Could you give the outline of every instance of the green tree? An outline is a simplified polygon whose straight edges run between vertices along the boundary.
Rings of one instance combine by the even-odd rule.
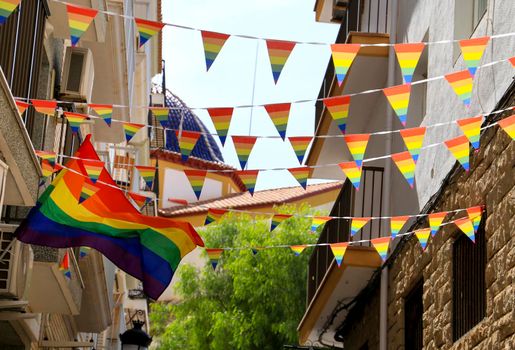
[[[247,215],[230,214],[218,223],[209,225],[202,233],[207,247],[244,247],[244,249],[225,250],[215,272],[206,259],[206,267],[200,270],[186,264],[180,268],[180,280],[176,285],[176,292],[181,300],[178,304],[153,303],[151,310],[151,320],[152,332],[160,349],[211,349],[215,350],[240,349],[279,349],[285,344],[298,342],[296,329],[305,309],[306,283],[307,266],[310,253],[309,247],[297,258],[288,247],[259,250],[255,256],[250,248],[257,247],[314,243],[318,235],[310,234],[311,218],[293,217],[280,224],[273,232],[269,232],[269,220],[252,218]],[[308,205],[300,208],[290,207],[281,207],[280,212],[290,213],[294,211],[301,216],[311,213]]]

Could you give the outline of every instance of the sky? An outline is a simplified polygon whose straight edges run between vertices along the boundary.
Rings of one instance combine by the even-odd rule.
[[[261,40],[233,37],[229,38],[207,73],[200,31],[165,26],[163,30],[163,57],[166,62],[167,87],[190,107],[228,107],[240,105],[258,105],[306,99],[316,99],[330,56],[330,47],[326,45],[312,45],[298,44],[291,54],[276,86],[273,79],[265,41]],[[298,41],[334,43],[339,25],[315,22],[314,0],[165,0],[162,9],[164,22],[217,32],[248,35],[263,38]],[[299,163],[288,141],[278,139],[258,139],[247,164],[247,169],[261,169],[299,167]],[[228,135],[278,136],[278,132],[263,107],[235,109]],[[315,103],[292,104],[286,136],[305,136],[314,134]],[[299,185],[287,170],[260,171],[256,190]],[[227,138],[224,149],[215,135],[226,162],[239,169],[237,157],[231,139]],[[205,109],[194,109],[211,133],[217,133]],[[308,184],[318,181],[310,180]]]

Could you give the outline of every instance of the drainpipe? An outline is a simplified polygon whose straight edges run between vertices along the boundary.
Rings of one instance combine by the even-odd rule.
[[[387,350],[388,346],[388,338],[387,334],[388,322],[388,267],[384,266],[381,272],[380,291],[379,329],[379,350]],[[384,175],[386,183],[382,206],[383,205],[385,215],[391,215],[391,206],[391,161],[385,161]],[[390,23],[390,43],[396,43],[396,28],[397,24],[398,0],[389,0],[389,4],[390,11],[389,15]],[[389,47],[388,65],[387,86],[395,86],[396,57],[393,46]],[[393,111],[386,103],[386,130],[393,130]],[[385,154],[392,154],[392,133],[386,134],[385,147]]]

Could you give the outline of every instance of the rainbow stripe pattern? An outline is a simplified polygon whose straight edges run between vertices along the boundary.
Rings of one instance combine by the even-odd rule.
[[[71,278],[71,272],[69,262],[69,255],[68,251],[66,251],[60,263],[59,264],[59,270],[63,273],[66,278],[70,280]]]
[[[383,89],[383,92],[397,115],[402,125],[406,126],[408,110],[411,89],[411,85],[412,84],[408,83],[403,85],[395,86]]]
[[[179,145],[181,152],[182,161],[185,162],[187,161],[190,155],[201,135],[201,133],[199,132],[190,131],[182,130],[182,132],[176,129],[175,133],[178,140]]]
[[[336,243],[330,244],[331,251],[332,251],[336,261],[336,262],[339,268],[340,267],[347,248],[349,244],[348,242],[343,242],[339,243]]]
[[[143,166],[139,165],[134,167],[138,170],[140,176],[144,181],[148,189],[152,190],[152,186],[154,181],[156,171],[156,167],[152,166]]]
[[[409,152],[413,158],[414,162],[417,163],[420,152],[421,147],[422,148],[425,135],[426,129],[425,127],[420,127],[416,128],[412,128],[399,131]]]
[[[104,168],[104,162],[90,159],[85,159],[81,162],[89,178],[93,184],[95,184]]]
[[[292,176],[296,179],[301,186],[306,190],[307,182],[308,179],[311,171],[309,167],[297,167],[295,168],[289,168],[288,170]]]
[[[94,195],[99,191],[98,187],[86,181],[84,181],[80,193],[78,202],[81,204],[88,199]]]
[[[307,246],[305,245],[294,245],[290,246],[290,248],[294,253],[295,256],[300,256],[300,254],[304,251]]]
[[[473,77],[468,70],[464,70],[458,72],[445,75],[445,78],[451,86],[453,90],[463,103],[466,107],[470,106],[473,84]]]
[[[133,123],[123,122],[122,124],[123,126],[126,142],[130,142],[137,132],[145,126],[144,124]]]
[[[57,106],[57,102],[53,100],[43,100],[31,99],[30,101],[32,105],[38,113],[45,114],[51,116],[55,115],[55,110]]]
[[[363,159],[370,136],[370,134],[353,134],[351,135],[344,135],[344,139],[355,161],[357,166],[361,168]]]
[[[136,193],[132,192],[128,192],[128,195],[130,199],[132,199],[137,206],[138,210],[140,210],[148,203],[152,200],[152,198]]]
[[[82,123],[88,119],[88,116],[83,114],[67,112],[63,112],[68,122],[73,133],[77,134],[79,130]]]
[[[259,175],[259,170],[240,170],[242,171],[237,171],[235,172],[239,177],[251,195],[255,194],[254,193],[258,175]]]
[[[290,214],[274,214],[271,220],[271,226],[270,231],[273,231],[279,224],[288,219],[292,217],[292,215]]]
[[[299,137],[290,137],[288,138],[297,158],[299,162],[299,164],[302,164],[307,149],[313,138],[313,137],[309,136],[303,137],[305,136],[301,136]]]
[[[370,217],[353,217],[351,220],[351,236],[353,236],[367,224],[371,219]]]
[[[423,251],[426,249],[429,237],[431,234],[431,229],[429,228],[425,228],[423,229],[422,229],[415,231],[415,234],[418,239]]]
[[[279,104],[275,104],[265,105],[264,107],[270,117],[283,141],[285,140],[286,132],[289,116],[290,111],[291,103],[281,103]]]
[[[0,25],[5,23],[7,19],[18,6],[21,1],[22,0],[0,0]]]
[[[380,256],[383,261],[384,262],[385,262],[388,254],[388,250],[390,242],[390,237],[389,236],[385,237],[381,237],[370,240],[372,244]]]
[[[289,56],[294,48],[296,44],[295,42],[282,41],[272,40],[266,40],[267,48],[271,64],[272,72],[275,84],[277,84],[278,81],[283,68],[287,61]]]
[[[49,162],[52,166],[55,164],[56,157],[56,153],[55,152],[51,152],[45,151],[36,150],[35,153],[38,157]]]
[[[332,44],[331,47],[333,62],[335,68],[335,72],[338,84],[338,86],[341,86],[347,74],[349,69],[353,62],[360,49],[361,45],[359,44]]]
[[[257,137],[251,136],[232,136],[233,143],[240,163],[241,169],[245,169],[248,160],[252,150],[256,142]]]
[[[481,127],[483,120],[483,116],[474,117],[465,119],[457,120],[457,124],[458,124],[462,131],[468,139],[474,149],[479,150],[480,135]]]
[[[449,150],[466,171],[469,171],[469,153],[470,151],[468,138],[465,136],[461,136],[459,137],[444,141],[445,144]]]
[[[184,169],[184,173],[188,179],[197,198],[199,200],[205,180],[207,174],[207,170],[188,169]]]
[[[228,210],[227,209],[223,209],[209,208],[207,214],[204,225],[208,225],[208,224],[219,221],[226,212],[227,214]]]
[[[151,107],[150,109],[153,115],[163,128],[164,128],[168,127],[169,123],[169,118],[168,120],[169,112],[169,108],[163,107]]]
[[[323,225],[334,218],[330,217],[331,216],[313,216],[312,221],[311,228],[311,232],[315,233],[317,230],[319,226]]]
[[[395,216],[397,217],[392,217],[390,220],[391,233],[391,237],[394,238],[397,236],[402,229],[405,224],[410,218],[410,216]]]
[[[222,146],[224,146],[230,125],[233,113],[233,108],[208,108],[207,111],[210,116],[218,135],[221,142]]]
[[[220,260],[224,250],[219,248],[206,248],[205,250],[207,254],[211,264],[211,265],[214,271],[215,270]]]
[[[465,62],[471,75],[474,77],[477,67],[478,67],[485,49],[491,37],[486,36],[484,37],[463,40],[459,41],[459,45]]]
[[[92,248],[86,247],[80,247],[79,250],[79,258],[84,258],[90,253],[91,249]]]
[[[139,35],[139,47],[141,47],[156,34],[159,33],[164,26],[164,23],[146,20],[144,19],[134,18]]]
[[[113,107],[112,105],[102,104],[88,104],[88,107],[92,109],[95,113],[103,119],[108,126],[111,126]]]
[[[214,62],[217,56],[223,47],[226,41],[230,36],[226,34],[213,32],[202,30],[201,33],[204,49],[206,65],[206,71],[209,71],[210,67]]]
[[[431,235],[434,237],[438,231],[442,223],[446,216],[447,216],[448,212],[439,212],[437,213],[433,213],[428,215],[429,226],[430,226],[431,231]]]
[[[43,159],[41,163],[42,173],[42,177],[45,178],[49,177],[50,176],[54,173],[61,169],[61,166],[58,164],[52,164],[47,160]]]
[[[337,123],[338,127],[344,135],[346,131],[347,120],[349,112],[350,101],[351,97],[347,95],[343,96],[339,96],[328,98],[324,98],[323,102],[325,106],[329,112],[333,120]]]
[[[482,206],[476,206],[467,209],[467,213],[470,220],[472,221],[474,229],[474,231],[476,234],[478,229],[482,218],[483,208]]]
[[[416,164],[411,155],[408,151],[394,154],[392,154],[391,157],[395,164],[406,180],[411,188],[415,187],[414,186],[414,179]]]
[[[357,191],[358,189],[359,191],[360,182],[362,171],[361,167],[357,166],[356,162],[352,161],[348,162],[343,162],[338,164],[341,169],[349,180],[353,184]]]
[[[501,128],[505,131],[512,140],[515,140],[515,114],[513,115],[498,122],[498,123]]]
[[[454,221],[455,225],[470,239],[475,243],[475,233],[473,223],[468,217],[465,217]]]
[[[423,43],[407,43],[403,44],[398,44],[394,45],[394,49],[399,63],[404,81],[404,83],[411,83],[413,75],[423,50],[425,46]]]
[[[19,113],[21,116],[30,105],[29,103],[24,102],[16,100],[15,102]]]
[[[66,6],[67,10],[71,41],[72,46],[75,47],[81,37],[88,28],[93,20],[97,16],[98,10],[91,8],[78,7],[73,5],[67,4]]]

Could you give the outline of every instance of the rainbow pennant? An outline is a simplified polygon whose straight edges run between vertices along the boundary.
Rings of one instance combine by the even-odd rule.
[[[399,64],[401,68],[402,75],[405,83],[412,83],[412,78],[422,52],[425,46],[424,43],[407,43],[405,44],[395,44],[394,47]]]
[[[313,137],[309,136],[305,137],[300,136],[302,137],[288,137],[288,138],[300,164],[302,164],[306,151],[313,138]]]
[[[512,140],[515,140],[515,114],[513,115],[498,122],[498,123],[501,128],[505,131]]]
[[[420,127],[416,128],[412,128],[399,131],[409,152],[412,156],[415,163],[417,163],[420,152],[421,147],[422,147],[425,135],[426,129],[425,127]]]
[[[68,251],[66,251],[59,265],[59,269],[64,275],[67,279],[71,279],[71,273],[69,265],[69,255]]]
[[[445,75],[445,78],[451,86],[456,94],[461,100],[467,108],[470,105],[473,85],[473,78],[471,74],[468,70],[464,70],[458,72]]]
[[[139,35],[139,47],[141,47],[156,34],[159,33],[164,26],[164,23],[146,20],[138,18],[134,18]]]
[[[279,224],[288,219],[292,217],[294,215],[288,214],[274,214],[271,220],[271,226],[270,231],[273,231]]]
[[[104,168],[104,162],[96,160],[91,159],[85,159],[81,161],[84,168],[89,178],[93,184],[95,184]]]
[[[74,113],[68,112],[64,112],[64,114],[69,124],[72,131],[72,133],[78,133],[79,130],[82,123],[88,119],[88,116],[83,114]]]
[[[331,251],[332,251],[338,266],[339,267],[340,267],[347,248],[349,244],[348,242],[342,242],[340,243],[336,243],[330,244]]]
[[[359,44],[332,44],[331,47],[333,62],[335,68],[335,72],[338,84],[338,86],[341,86],[348,72],[348,71],[360,49],[361,45]]]
[[[163,128],[164,128],[168,127],[169,123],[169,118],[168,120],[169,114],[169,108],[165,107],[151,107],[150,109],[153,115]]]
[[[205,55],[206,65],[206,71],[208,71],[227,40],[231,36],[226,34],[213,32],[202,30],[201,35],[203,43]]]
[[[460,120],[457,120],[457,124],[458,124],[462,131],[468,139],[474,149],[478,150],[479,148],[481,125],[483,121],[483,116],[479,116]]]
[[[80,205],[81,204],[88,199],[94,195],[99,191],[98,187],[84,180],[81,190],[78,201]]]
[[[319,226],[323,225],[327,222],[333,219],[332,217],[328,216],[313,216],[312,221],[311,228],[311,232],[315,233],[317,230]]]
[[[79,258],[84,258],[90,253],[91,249],[90,247],[82,247],[82,245],[79,249]]]
[[[143,166],[139,165],[134,167],[138,170],[140,176],[144,181],[147,187],[148,187],[151,191],[154,180],[156,171],[156,167],[152,166]]]
[[[42,173],[42,177],[45,178],[49,177],[50,176],[54,173],[62,169],[62,168],[59,164],[55,164],[53,165],[47,160],[43,159],[41,163]]]
[[[215,248],[206,248],[205,250],[207,254],[211,264],[211,265],[214,271],[215,270],[218,264],[224,250],[223,249]]]
[[[71,41],[72,47],[75,47],[81,37],[88,28],[98,12],[98,10],[91,8],[85,8],[67,4],[67,10]]]
[[[255,144],[258,137],[252,136],[232,136],[233,143],[240,163],[241,169],[244,169],[247,163],[248,159]]]
[[[390,237],[389,236],[385,237],[381,237],[370,240],[372,244],[380,256],[384,263],[384,261],[386,261],[390,241]]]
[[[413,188],[414,186],[414,180],[415,170],[416,164],[411,155],[408,151],[394,154],[390,156],[400,171],[407,181],[410,187]]]
[[[20,115],[22,115],[25,111],[30,105],[29,103],[24,102],[16,100],[15,102]]]
[[[281,103],[279,104],[275,104],[265,105],[264,107],[270,117],[283,141],[285,140],[286,132],[289,116],[290,111],[291,103]]]
[[[56,154],[55,152],[51,152],[36,150],[35,153],[37,156],[43,160],[47,160],[52,166],[55,164]]]
[[[138,210],[140,210],[148,203],[152,200],[152,198],[136,193],[132,192],[128,192],[128,196],[132,199],[137,206]]]
[[[300,256],[300,254],[304,251],[307,246],[308,245],[294,245],[290,246],[290,248],[294,253],[295,256]]]
[[[22,0],[0,0],[0,25],[5,23],[7,19],[18,6],[21,1]]]
[[[473,223],[468,217],[465,217],[454,221],[455,225],[470,239],[475,243],[475,233]]]
[[[470,220],[472,221],[474,229],[474,231],[476,234],[478,229],[482,218],[483,209],[482,206],[476,206],[467,209],[467,213]]]
[[[222,146],[224,146],[230,125],[234,109],[232,108],[208,108],[207,111],[210,116],[218,135],[221,142]]]
[[[92,109],[95,113],[103,119],[108,126],[111,126],[113,107],[112,105],[98,104],[88,104],[88,107]]]
[[[329,98],[325,98],[322,100],[325,106],[329,112],[333,120],[337,123],[338,127],[344,135],[346,131],[347,118],[348,118],[350,102],[351,97],[347,95],[343,96],[338,96]]]
[[[200,197],[205,180],[207,174],[207,170],[185,169],[184,168],[184,173],[188,179],[195,194],[195,195],[199,201]]]
[[[130,123],[126,122],[122,122],[123,127],[126,140],[127,144],[129,142],[141,128],[145,127],[145,125],[144,124]]]
[[[351,161],[349,162],[343,162],[338,164],[346,176],[351,182],[357,190],[359,190],[360,182],[361,175],[362,171],[361,167],[357,166],[355,161]]]
[[[277,84],[278,81],[283,68],[289,56],[294,48],[296,44],[295,42],[282,41],[272,40],[266,40],[267,48],[271,64],[272,71],[275,84]]]
[[[311,171],[309,167],[297,167],[295,168],[289,168],[288,170],[292,176],[296,179],[301,186],[306,190],[307,182],[309,176]]]
[[[486,46],[491,38],[487,36],[485,37],[475,38],[471,39],[467,39],[459,41],[459,45],[465,62],[471,75],[474,77],[477,68],[480,62]]]
[[[369,140],[370,134],[354,134],[350,135],[344,135],[344,139],[355,161],[357,166],[361,168],[363,160],[367,145]]]
[[[445,144],[449,150],[453,155],[459,162],[466,171],[469,171],[469,142],[467,136],[462,136],[444,141]]]
[[[207,214],[204,225],[208,225],[208,224],[219,221],[226,212],[227,214],[228,210],[227,209],[223,209],[209,208]]]
[[[353,217],[351,220],[351,236],[353,236],[367,224],[371,219],[370,217]]]
[[[251,195],[253,195],[257,180],[258,174],[259,174],[259,170],[240,170],[242,171],[237,171],[235,172],[239,177]]]
[[[512,57],[508,59],[512,66],[513,67],[515,68],[515,56]]]
[[[383,89],[383,92],[387,98],[391,106],[394,110],[403,126],[406,126],[408,110],[411,89],[411,85],[412,84],[408,83],[403,85],[395,86]]]
[[[31,99],[30,101],[33,106],[38,113],[44,114],[52,116],[55,114],[55,110],[57,106],[57,102],[53,100],[43,100]]]
[[[176,130],[175,133],[178,140],[179,145],[181,152],[182,161],[185,162],[187,161],[190,155],[201,135],[201,133],[199,132],[182,130],[182,134],[179,130]]]
[[[415,234],[418,239],[423,251],[426,249],[429,237],[431,234],[431,229],[429,228],[425,228],[423,229],[422,229],[415,231]]]
[[[448,212],[440,212],[436,213],[433,213],[428,215],[429,224],[431,231],[431,235],[434,237],[438,231],[442,223],[446,216],[447,216]]]
[[[391,237],[394,238],[397,236],[402,229],[405,224],[410,218],[410,216],[397,216],[395,217],[391,217],[390,221],[391,233]]]

